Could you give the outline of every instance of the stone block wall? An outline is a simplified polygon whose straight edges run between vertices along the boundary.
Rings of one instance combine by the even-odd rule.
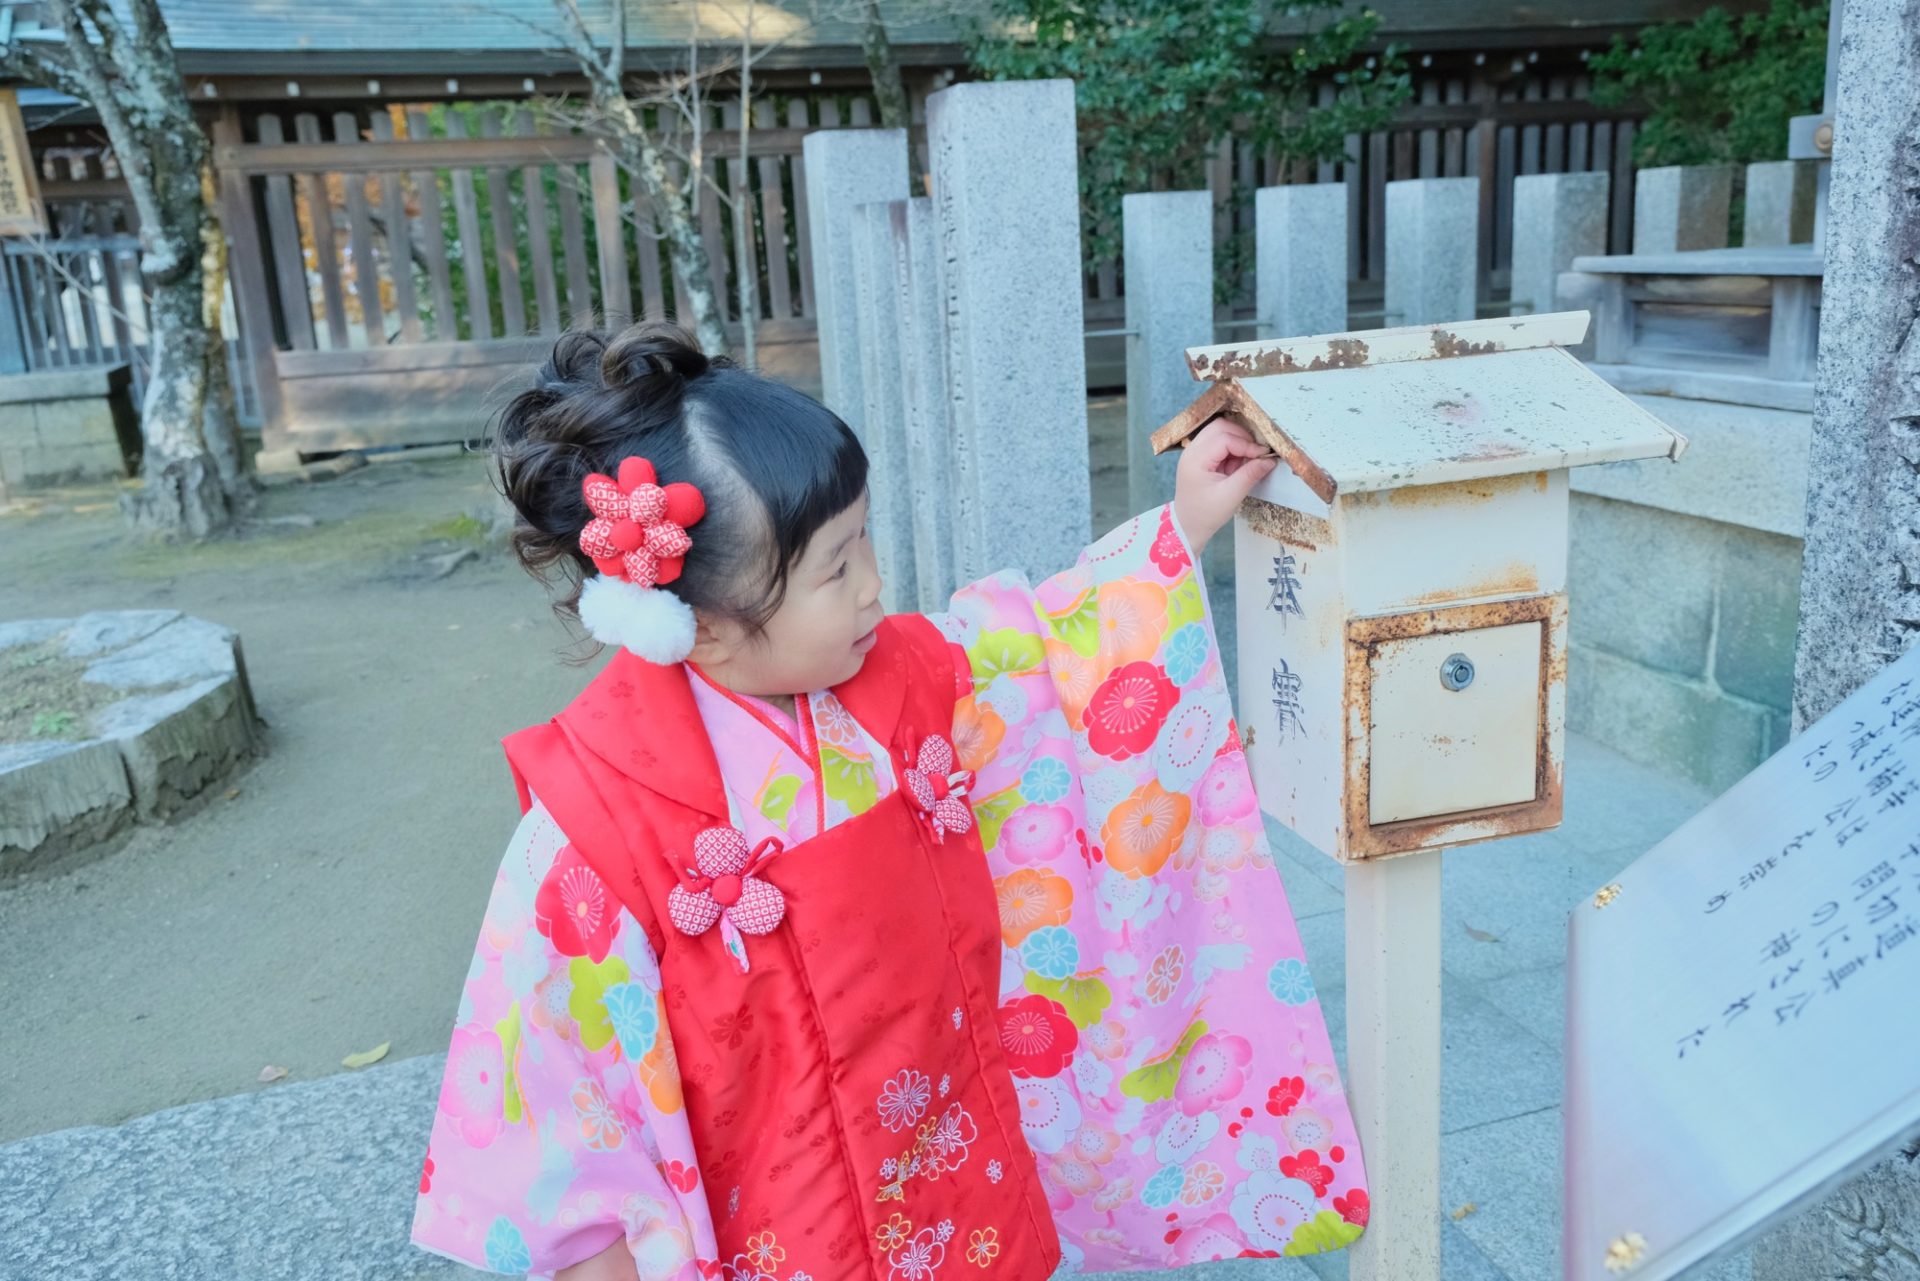
[[[1691,439],[1680,462],[1641,462],[1575,471],[1570,534],[1569,727],[1642,761],[1719,792],[1783,746],[1789,736],[1794,647],[1798,618],[1809,414],[1649,395],[1634,399]]]
[[[112,479],[128,475],[140,445],[136,414],[130,398],[128,368],[119,366],[0,375],[0,492],[25,490],[83,480]]]

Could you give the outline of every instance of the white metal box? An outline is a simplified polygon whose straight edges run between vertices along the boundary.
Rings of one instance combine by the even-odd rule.
[[[1189,351],[1194,374],[1215,384],[1155,437],[1156,449],[1174,448],[1222,414],[1243,422],[1282,459],[1235,519],[1240,714],[1251,768],[1264,810],[1329,854],[1351,862],[1553,827],[1561,819],[1566,667],[1567,469],[1577,464],[1679,454],[1686,442],[1560,349],[1584,335],[1584,312]]]

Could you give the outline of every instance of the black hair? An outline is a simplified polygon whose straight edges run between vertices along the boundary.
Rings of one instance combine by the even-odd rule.
[[[866,493],[869,460],[850,428],[825,406],[789,386],[738,368],[727,356],[707,357],[684,328],[654,320],[614,333],[582,329],[563,334],[527,389],[501,411],[492,444],[500,488],[517,512],[512,547],[527,571],[549,583],[557,570],[566,594],[555,601],[556,613],[576,618],[580,584],[595,568],[577,542],[590,517],[581,484],[591,473],[614,475],[622,459],[636,454],[652,461],[661,485],[688,481],[703,491],[707,515],[690,530],[693,545],[671,590],[698,612],[738,621],[757,634],[784,601],[790,571],[819,529]]]

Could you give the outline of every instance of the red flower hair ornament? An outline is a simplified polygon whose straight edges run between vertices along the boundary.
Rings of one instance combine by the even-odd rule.
[[[664,665],[684,661],[692,651],[696,627],[693,611],[682,599],[663,588],[678,579],[693,541],[686,531],[704,517],[707,506],[698,488],[683,482],[660,487],[654,466],[645,458],[631,455],[619,464],[616,478],[593,472],[583,480],[582,493],[593,517],[580,533],[579,546],[600,572],[583,583],[578,613],[587,631],[599,642],[623,646],[646,661]]]

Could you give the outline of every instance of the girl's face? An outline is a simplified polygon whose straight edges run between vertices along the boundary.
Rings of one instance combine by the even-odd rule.
[[[879,602],[881,583],[866,526],[868,502],[864,496],[817,531],[790,572],[784,600],[758,636],[732,620],[701,620],[691,659],[712,679],[737,692],[762,697],[776,697],[817,691],[839,685],[858,673],[875,641],[874,632],[885,614]]]

